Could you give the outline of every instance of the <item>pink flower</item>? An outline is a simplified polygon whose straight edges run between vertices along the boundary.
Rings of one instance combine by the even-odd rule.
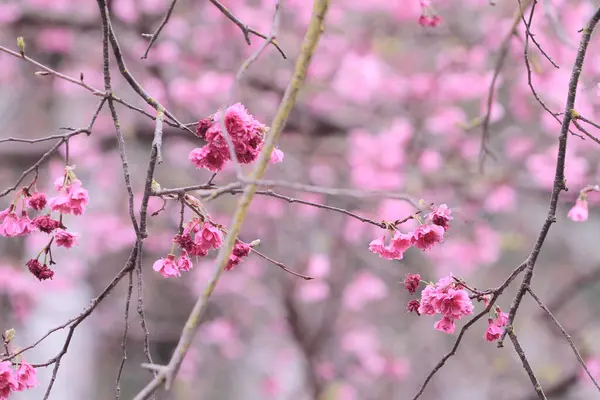
[[[46,264],[42,265],[37,259],[30,259],[26,264],[30,272],[40,281],[53,278],[54,273]]]
[[[18,222],[19,229],[21,233],[19,234],[23,235],[26,235],[37,230],[37,228],[29,217],[26,210],[22,210],[22,215]]]
[[[462,289],[458,289],[449,288],[446,293],[439,293],[434,302],[438,307],[439,313],[446,317],[454,319],[459,319],[464,315],[468,315],[472,313],[474,307],[466,291]]]
[[[208,129],[212,126],[214,121],[213,121],[212,117],[208,117],[202,119],[198,121],[198,123],[196,127],[196,136],[197,136],[203,139],[205,138],[205,135]]]
[[[38,385],[36,374],[36,370],[29,364],[23,361],[22,361],[18,368],[16,372],[16,377],[18,385],[16,389],[17,391],[21,391],[32,388]]]
[[[502,334],[502,330],[499,326],[495,324],[494,320],[490,317],[488,320],[488,327],[484,335],[485,340],[489,342],[493,342],[499,339]]]
[[[46,233],[50,233],[56,229],[60,226],[60,221],[52,219],[48,213],[47,215],[39,216],[33,219],[32,223],[41,231]]]
[[[5,361],[0,363],[0,399],[7,399],[9,396],[11,391],[15,390],[18,386],[18,384],[14,371],[11,367],[11,362]]]
[[[251,249],[250,245],[245,243],[238,240],[235,245],[229,259],[228,265],[227,265],[225,270],[229,271],[233,269],[234,267],[238,265],[243,261],[243,257],[245,257],[249,255]]]
[[[408,312],[414,312],[418,315],[420,315],[419,308],[420,308],[420,304],[418,300],[414,300],[414,299],[410,301],[409,301],[407,305],[407,308]]]
[[[404,286],[406,290],[408,290],[410,294],[414,294],[416,291],[420,283],[421,278],[419,274],[408,274],[405,278],[404,282]]]
[[[576,222],[580,222],[588,220],[588,204],[587,199],[579,197],[576,201],[575,205],[572,207],[568,213],[568,218]]]
[[[407,240],[404,235],[400,233],[396,233],[394,237],[391,241],[389,245],[385,246],[385,235],[381,237],[370,242],[369,246],[369,250],[374,253],[379,255],[382,258],[390,260],[396,259],[397,260],[401,260],[403,257],[403,252],[411,245],[409,240],[407,246]]]
[[[508,314],[501,311],[500,307],[497,307],[497,317],[495,323],[497,326],[502,327],[506,326],[508,322],[508,318],[509,316]]]
[[[450,227],[449,222],[454,218],[450,215],[451,211],[446,204],[442,204],[430,213],[427,217],[427,221],[433,223],[431,224],[437,225],[443,227],[445,231]]]
[[[269,163],[274,164],[280,163],[283,161],[284,157],[284,153],[280,150],[276,148],[272,151],[270,158]]]
[[[59,196],[51,198],[49,201],[49,206],[52,211],[61,213],[62,214],[70,214],[72,209],[71,205],[70,196],[66,193],[61,193]]]
[[[181,254],[176,263],[179,270],[180,271],[188,272],[193,266],[192,262],[188,255],[186,251],[184,249]]]
[[[3,221],[0,225],[0,236],[13,237],[18,236],[22,234],[22,228],[19,223],[19,219],[13,211],[5,217]]]
[[[418,248],[424,251],[431,249],[435,245],[440,242],[443,238],[444,232],[444,227],[437,225],[421,225],[414,231],[413,236],[413,245]]]
[[[400,232],[396,232],[394,236],[390,242],[391,247],[394,251],[399,253],[402,255],[408,248],[412,246],[412,240],[413,234],[404,234]],[[403,257],[401,255],[400,259]]]
[[[210,144],[208,144],[200,148],[193,149],[189,156],[189,161],[196,165],[196,169],[205,168],[212,172],[218,172],[222,170],[225,164],[225,162],[229,160],[229,154],[222,152]]]
[[[169,253],[166,258],[162,258],[156,261],[153,265],[154,271],[161,272],[162,276],[166,278],[174,276],[180,276],[180,272],[175,262],[175,255]]]
[[[82,187],[82,183],[78,180],[74,180],[71,184],[67,189],[69,195],[71,210],[74,215],[82,215],[85,211],[86,206],[89,202],[88,191]]]
[[[450,334],[454,333],[455,329],[455,324],[454,322],[451,318],[445,317],[438,321],[434,324],[434,328],[439,331],[449,334]]]
[[[221,231],[217,227],[210,223],[205,223],[202,229],[196,235],[195,239],[195,243],[201,247],[207,250],[212,249],[216,249],[220,248],[222,244],[223,238]]]
[[[2,223],[7,216],[13,211],[14,207],[14,206],[11,205],[11,206],[1,211],[0,212],[0,223]]]
[[[175,235],[172,241],[178,245],[181,249],[186,251],[188,252],[192,251],[194,245],[194,241],[189,233],[185,233],[183,234],[179,234]]]
[[[71,248],[72,246],[77,244],[77,239],[78,235],[71,233],[59,228],[55,231],[54,238],[57,245],[66,248]]]
[[[31,196],[27,198],[26,202],[27,206],[36,210],[41,210],[45,207],[47,203],[47,199],[45,194],[40,192],[36,192],[31,195]]]

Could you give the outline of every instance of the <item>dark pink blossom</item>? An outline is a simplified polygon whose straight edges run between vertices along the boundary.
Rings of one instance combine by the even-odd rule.
[[[55,231],[54,238],[57,245],[66,248],[71,248],[72,246],[77,244],[78,235],[59,228]]]
[[[160,272],[163,277],[167,278],[175,276],[180,276],[180,272],[175,261],[175,255],[169,253],[166,258],[162,258],[156,261],[153,266],[154,271]]]
[[[244,257],[248,256],[250,252],[251,248],[249,244],[242,242],[238,240],[234,246],[232,253],[229,258],[229,260],[225,270],[230,271],[242,262]]]
[[[10,361],[0,362],[0,399],[7,399],[12,391],[16,390],[18,384],[14,370],[12,368]]]
[[[44,209],[47,203],[47,198],[45,194],[40,192],[36,192],[31,195],[31,196],[27,198],[26,202],[27,206],[31,208],[36,210],[40,210]]]
[[[408,312],[414,312],[418,315],[420,315],[420,314],[419,310],[420,306],[419,300],[412,299],[414,300],[409,301],[407,305],[407,308]]]
[[[221,247],[223,239],[220,229],[212,224],[207,222],[200,231],[196,234],[195,239],[195,243],[205,249],[217,249]]]
[[[60,227],[60,221],[52,219],[49,214],[41,216],[35,217],[32,222],[39,230],[46,233],[50,233],[54,230]]]
[[[405,289],[409,291],[410,294],[414,294],[416,291],[420,283],[421,278],[419,274],[407,274],[404,280],[404,285]]]
[[[192,237],[189,233],[186,233],[182,234],[178,234],[174,236],[173,241],[175,243],[183,250],[189,252],[193,249],[194,243],[194,241]]]
[[[413,246],[420,249],[424,251],[431,249],[435,245],[442,241],[444,233],[444,228],[440,226],[436,225],[421,225],[413,232]]]
[[[42,265],[37,259],[30,259],[26,264],[30,272],[37,278],[41,281],[44,280],[53,278],[54,272],[46,264]]]
[[[205,135],[208,129],[213,125],[213,121],[212,117],[208,117],[202,119],[198,121],[198,123],[196,127],[196,136],[197,136],[203,139],[205,138]]]
[[[181,254],[177,260],[176,264],[179,271],[183,271],[186,272],[190,270],[193,266],[192,262],[186,251],[184,249]]]

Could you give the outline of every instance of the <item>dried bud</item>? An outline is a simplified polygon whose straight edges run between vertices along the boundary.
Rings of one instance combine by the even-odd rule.
[[[80,81],[83,82],[84,80],[84,76],[83,72],[80,72]]]
[[[50,75],[50,73],[45,71],[36,71],[34,74],[34,75],[39,76],[46,76]]]

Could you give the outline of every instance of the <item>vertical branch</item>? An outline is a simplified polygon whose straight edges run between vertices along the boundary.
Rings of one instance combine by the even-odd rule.
[[[140,400],[148,398],[154,391],[164,383],[168,389],[173,378],[177,373],[197,331],[207,306],[208,301],[227,265],[230,256],[256,189],[256,184],[249,184],[245,189],[242,197],[239,201],[228,233],[218,254],[216,262],[216,269],[207,286],[195,304],[184,327],[178,344],[168,365],[161,370],[157,377],[153,380],[135,396],[134,400]],[[296,64],[293,77],[287,88],[271,127],[270,131],[251,176],[253,180],[260,179],[263,175],[275,144],[295,103],[296,97],[303,83],[319,39],[324,29],[324,19],[330,4],[330,0],[315,0],[312,14],[299,57]]]
[[[116,399],[118,400],[120,397],[121,388],[120,387],[120,383],[125,363],[127,359],[127,344],[129,324],[129,315],[130,303],[132,295],[133,285],[133,270],[128,272],[129,279],[125,305],[124,318],[124,329],[121,346],[122,350],[122,357],[117,376],[116,381]]]

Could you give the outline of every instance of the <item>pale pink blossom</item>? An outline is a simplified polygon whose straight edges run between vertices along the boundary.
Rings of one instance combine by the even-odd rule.
[[[280,163],[283,161],[284,157],[284,153],[280,150],[276,148],[272,151],[269,161],[269,163],[274,164]]]
[[[578,198],[575,204],[568,213],[568,218],[576,222],[580,222],[588,220],[589,211],[588,213],[588,204],[587,199],[583,198]]]
[[[78,235],[59,228],[55,231],[54,238],[57,245],[63,247],[67,248],[71,248],[72,246],[77,244]]]
[[[38,385],[37,374],[35,369],[29,364],[23,361],[22,361],[18,368],[16,372],[16,377],[18,385],[16,389],[17,391],[21,391],[32,388]]]
[[[163,277],[167,278],[175,276],[180,276],[180,272],[176,264],[175,259],[175,255],[169,253],[166,258],[162,258],[156,261],[153,265],[153,270],[161,273]]]
[[[5,217],[0,225],[0,236],[12,237],[19,236],[23,233],[22,227],[19,223],[19,219],[15,213],[12,212],[5,216]]]
[[[27,211],[23,209],[21,217],[18,222],[19,230],[21,232],[20,235],[26,235],[37,230],[36,226],[29,217]]]
[[[401,260],[403,257],[403,253],[412,245],[412,235],[403,234],[398,231],[391,240],[389,245],[385,245],[386,235],[385,235],[370,242],[369,246],[369,250],[374,253],[379,255],[382,258],[390,260]]]

